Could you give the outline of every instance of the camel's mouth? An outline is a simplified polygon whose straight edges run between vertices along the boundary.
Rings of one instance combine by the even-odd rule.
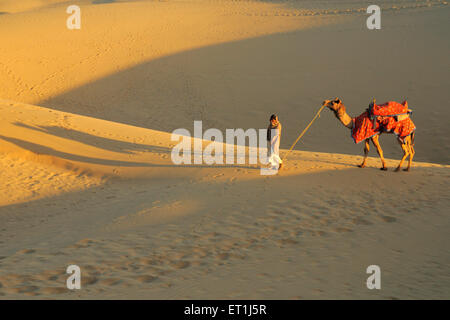
[[[334,101],[330,100],[325,100],[322,105],[323,106],[327,107],[332,110],[335,110],[334,103]]]
[[[327,100],[323,101],[322,107],[323,106],[325,106],[330,108],[330,105],[329,105],[331,101],[330,100]]]
[[[341,102],[339,98],[335,98],[334,100],[324,100],[322,106],[325,106],[334,111],[336,111],[337,107],[341,104]]]

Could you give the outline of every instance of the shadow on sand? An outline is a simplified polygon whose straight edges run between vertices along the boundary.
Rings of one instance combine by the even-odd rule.
[[[93,3],[91,4],[104,4],[113,3],[117,1],[115,0],[95,0],[91,2]]]
[[[95,158],[56,150],[50,147],[11,137],[0,135],[0,139],[4,140],[32,153],[39,155],[46,155],[65,160],[97,165],[117,167],[144,167],[167,168],[238,168],[254,170],[259,170],[259,168],[254,165],[224,164],[211,165],[201,164],[183,164],[177,165],[172,163],[168,164],[161,163],[157,164],[145,162],[139,162],[115,160],[100,158]],[[160,148],[166,153],[170,153],[169,148]],[[106,139],[107,143],[113,143],[114,140]],[[153,145],[146,151],[152,151]],[[119,147],[122,142],[117,140]],[[100,137],[92,136],[94,139]],[[129,145],[133,145],[127,143],[124,144]],[[101,148],[103,146],[95,146]]]
[[[414,120],[427,144],[421,146],[422,151],[417,153],[416,160],[443,163],[450,161],[445,149],[434,147],[443,144],[441,137],[450,134],[447,123],[432,117],[446,106],[445,81],[424,93],[420,90],[410,91],[411,79],[420,79],[421,83],[441,83],[435,79],[443,73],[439,66],[430,59],[424,60],[421,54],[423,47],[441,47],[434,37],[427,37],[425,31],[407,33],[391,27],[390,38],[383,34],[346,26],[345,32],[335,26],[327,26],[308,31],[296,31],[225,43],[190,50],[148,61],[39,102],[44,107],[167,132],[180,128],[186,128],[193,132],[193,120],[203,120],[203,129],[216,128],[223,132],[227,128],[266,128],[269,115],[277,112],[284,127],[281,148],[288,148],[316,112],[324,98],[339,96],[345,101],[349,114],[355,116],[360,114],[373,97],[383,100],[399,100],[408,95],[408,99],[417,106],[426,105],[428,96],[435,96],[434,114],[418,107],[413,110],[417,116]],[[353,144],[347,132],[330,113],[323,112],[321,119],[315,124],[297,147],[302,150],[362,155],[363,146]],[[387,158],[401,158],[401,153],[393,136],[381,140]],[[370,47],[389,47],[391,50],[366,50]],[[409,67],[417,61],[424,61],[419,69]],[[325,48],[344,48],[342,52],[337,52]],[[434,122],[433,131],[425,124]],[[427,69],[427,73],[421,73],[421,69]],[[120,145],[117,149],[127,149]]]
[[[144,144],[127,142],[93,135],[76,130],[55,126],[40,126],[34,127],[26,124],[15,122],[14,125],[28,129],[35,130],[44,133],[79,142],[88,145],[109,151],[126,154],[133,154],[137,152],[144,152],[167,153],[171,152],[170,148]]]

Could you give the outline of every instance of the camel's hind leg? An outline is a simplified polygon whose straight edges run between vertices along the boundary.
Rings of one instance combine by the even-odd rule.
[[[384,158],[383,151],[379,142],[379,135],[378,135],[371,137],[372,142],[376,148],[377,150],[377,152],[381,160],[382,164],[381,170],[387,170],[386,163]]]
[[[369,139],[367,139],[365,140],[364,157],[363,162],[359,165],[358,165],[360,168],[364,168],[366,165],[367,160],[369,151],[370,149]]]
[[[412,140],[410,135],[407,139],[407,141],[409,149],[410,155],[408,165],[406,169],[403,170],[405,171],[409,171],[411,167],[412,161],[415,154],[415,151],[411,140]]]
[[[399,172],[401,168],[405,159],[410,155],[410,150],[409,146],[406,141],[403,144],[399,139],[399,142],[401,146],[404,153],[404,154],[398,166],[395,171]]]

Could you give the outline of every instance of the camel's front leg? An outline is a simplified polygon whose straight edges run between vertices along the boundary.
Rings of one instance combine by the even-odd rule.
[[[365,141],[364,156],[364,158],[362,164],[357,166],[361,167],[359,168],[364,168],[366,165],[368,155],[370,148],[369,141],[367,138]]]
[[[372,142],[376,148],[377,150],[377,152],[381,160],[382,164],[381,170],[387,170],[387,169],[383,153],[383,151],[379,142],[379,135],[378,135],[371,137]]]
[[[399,142],[400,144],[404,153],[404,154],[398,166],[395,171],[397,172],[400,171],[401,168],[405,159],[407,158],[410,153],[410,151],[407,144],[400,141]]]
[[[415,151],[413,146],[411,142],[411,138],[409,137],[408,137],[408,146],[410,154],[408,165],[406,169],[403,170],[405,171],[409,171],[411,167],[412,161],[415,154]]]

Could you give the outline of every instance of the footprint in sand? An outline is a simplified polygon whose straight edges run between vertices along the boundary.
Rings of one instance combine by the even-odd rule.
[[[174,262],[170,264],[173,268],[178,269],[184,269],[190,266],[190,263],[186,261],[177,261],[179,262]]]
[[[155,281],[157,279],[159,279],[155,276],[147,275],[141,275],[143,276],[139,276],[135,277],[135,279],[142,283],[147,283]]]
[[[90,244],[94,243],[94,241],[90,239],[83,239],[72,245],[67,248],[75,248],[77,249],[82,248],[86,248],[90,246]]]
[[[4,292],[12,294],[22,293],[26,294],[27,293],[33,293],[35,292],[40,288],[36,286],[19,286],[21,287],[9,288],[5,288]]]
[[[81,277],[81,282],[82,286],[88,285],[92,285],[98,282],[98,278],[97,278],[93,276],[86,276],[86,275]]]
[[[334,229],[336,230],[335,231],[339,233],[344,233],[353,232],[353,230],[348,228],[342,227],[338,227]]]
[[[395,222],[398,220],[395,218],[390,216],[386,216],[382,215],[384,216],[380,216],[380,219],[384,221],[385,222],[390,223]]]
[[[119,284],[122,283],[122,280],[117,278],[107,278],[109,279],[104,279],[99,282],[102,284],[108,286],[114,286]]]
[[[142,258],[138,261],[142,264],[145,265],[155,265],[159,264],[155,259],[149,258]]]
[[[33,249],[24,249],[17,252],[20,254],[31,254],[35,252],[37,252]]]
[[[323,237],[327,235],[328,234],[324,231],[318,230],[319,231],[314,231],[313,230],[312,235],[317,236]]]
[[[282,246],[289,245],[293,245],[298,244],[298,241],[292,239],[286,238],[287,239],[282,239],[275,241],[279,244],[278,245]]]
[[[40,291],[45,294],[61,294],[69,292],[69,289],[62,287],[47,287],[40,290]]]
[[[227,259],[231,256],[227,253],[223,253],[219,254],[215,257],[219,260],[229,260]]]
[[[61,277],[65,276],[66,274],[64,270],[59,270],[61,271],[55,270],[48,270],[50,271],[45,271],[35,276],[35,277],[37,280],[48,281],[54,281]]]
[[[360,217],[357,217],[352,220],[355,225],[371,225],[374,224]]]

